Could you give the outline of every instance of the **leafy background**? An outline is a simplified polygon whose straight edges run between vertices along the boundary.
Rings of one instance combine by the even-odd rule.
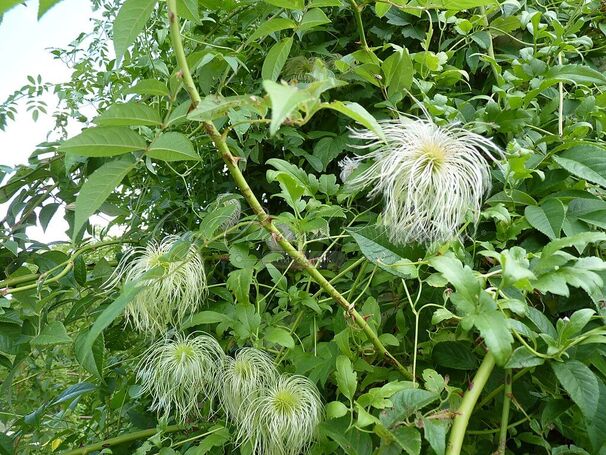
[[[322,0],[178,0],[187,61],[203,100],[193,111],[172,50],[165,3],[153,0],[93,1],[102,16],[78,46],[54,51],[74,72],[68,83],[52,85],[33,78],[0,105],[0,127],[7,128],[20,98],[35,100],[42,89],[59,94],[54,141],[39,145],[26,165],[1,169],[0,202],[9,206],[2,224],[0,324],[0,453],[57,453],[144,429],[141,436],[112,447],[112,453],[166,454],[248,453],[231,443],[233,430],[220,416],[176,430],[147,411],[149,397],[139,395],[134,373],[137,358],[151,342],[125,326],[119,312],[129,297],[100,288],[126,249],[166,234],[191,232],[205,259],[211,295],[186,325],[186,331],[203,330],[214,335],[228,353],[250,344],[273,354],[281,371],[306,375],[319,386],[327,410],[311,453],[445,454],[450,425],[488,350],[497,363],[480,395],[465,435],[463,453],[606,454],[605,264],[602,258],[606,224],[605,76],[606,10],[599,1],[394,0],[389,2]],[[461,240],[430,250],[415,245],[393,246],[375,224],[382,202],[347,190],[339,179],[338,160],[354,153],[347,128],[364,127],[380,132],[376,120],[398,117],[398,112],[432,117],[439,125],[454,121],[491,138],[506,151],[477,227],[467,225]],[[239,192],[203,126],[210,121],[226,134],[227,143],[252,189],[274,221],[344,297],[351,300],[382,342],[412,375],[406,377],[386,361],[347,315],[265,232],[243,199],[240,221],[226,231],[221,226],[237,209],[218,196]],[[27,226],[46,225],[60,206],[65,207],[72,243],[47,245],[27,239]],[[74,138],[64,137],[68,117],[90,127]],[[114,218],[104,230],[88,224],[88,218],[99,211]],[[99,116],[87,119],[80,110],[93,102]],[[40,1],[40,15],[58,2]],[[123,230],[118,238],[107,234],[111,225]],[[19,2],[11,0],[0,6],[0,13]]]

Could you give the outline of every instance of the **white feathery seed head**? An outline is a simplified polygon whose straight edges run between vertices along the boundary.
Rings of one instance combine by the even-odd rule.
[[[313,441],[316,434],[317,426],[320,422],[323,414],[323,408],[318,390],[314,384],[306,377],[282,375],[271,385],[253,399],[246,403],[239,429],[238,440],[241,442],[250,441],[254,454],[262,455],[298,455],[306,452]]]
[[[186,336],[177,333],[173,339],[164,338],[152,345],[144,354],[137,368],[137,378],[141,383],[143,393],[149,393],[152,398],[151,410],[166,416],[173,415],[178,422],[183,423],[188,419],[200,417],[199,400],[207,399],[211,400],[217,394],[217,380],[225,356],[219,344],[213,337],[202,334],[194,334]]]
[[[440,127],[430,120],[402,118],[380,122],[386,139],[382,140],[369,130],[353,131],[350,137],[366,141],[360,148],[370,148],[372,152],[354,159],[358,162],[372,160],[370,167],[348,182],[350,188],[357,189],[372,186],[369,196],[383,195],[384,205],[381,222],[386,229],[391,241],[398,244],[410,242],[417,242],[431,245],[448,241],[456,237],[459,228],[468,218],[477,223],[483,196],[489,192],[491,187],[490,163],[501,157],[503,153],[491,140],[454,125]]]
[[[356,170],[360,163],[359,159],[349,157],[347,156],[342,159],[338,164],[341,169],[340,176],[341,180],[344,184],[351,174]]]
[[[104,287],[113,287],[124,279],[125,285],[137,283],[142,288],[125,309],[126,318],[137,330],[154,335],[165,332],[167,325],[178,327],[188,314],[197,309],[207,292],[207,286],[203,260],[193,243],[185,246],[186,250],[170,261],[167,255],[180,240],[180,236],[166,236],[161,242],[150,241],[146,247],[135,249],[126,255],[117,267],[113,277]],[[152,273],[147,273],[156,269],[158,274]]]
[[[273,363],[272,359],[264,352],[254,348],[246,347],[236,353],[235,358],[226,358],[220,380],[221,384],[221,390],[220,397],[223,408],[227,416],[234,421],[239,422],[246,407],[245,403],[257,397],[261,390],[274,382],[279,374]]]

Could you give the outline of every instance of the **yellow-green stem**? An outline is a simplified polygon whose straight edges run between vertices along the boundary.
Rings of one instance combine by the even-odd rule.
[[[491,374],[495,365],[495,358],[489,351],[485,356],[479,368],[463,398],[458,410],[451,429],[448,445],[445,454],[448,455],[459,455],[461,450],[469,421],[475,405]]]
[[[322,287],[332,298],[352,319],[365,334],[380,355],[388,359],[391,364],[400,371],[404,377],[410,379],[411,374],[385,347],[377,335],[364,318],[355,309],[331,284],[309,260],[306,256],[285,239],[279,229],[275,227],[270,216],[264,209],[248,184],[238,165],[239,158],[234,156],[230,151],[225,138],[211,121],[204,121],[203,125],[206,132],[211,139],[225,163],[234,181],[261,224],[274,238],[284,251],[308,273],[314,281]],[[191,80],[191,75],[187,62],[182,44],[176,7],[176,0],[168,0],[170,28],[173,46],[184,80]],[[192,100],[192,104],[197,105],[201,98],[192,80],[191,85],[186,84],[186,88]]]
[[[506,451],[507,433],[508,429],[510,409],[512,394],[512,378],[511,369],[507,369],[505,378],[504,391],[502,414],[501,421],[499,443],[497,454],[500,455],[505,455]]]
[[[184,429],[185,427],[181,425],[172,425],[161,430],[157,428],[153,428],[130,433],[107,439],[97,443],[64,452],[60,455],[86,455],[92,452],[98,451],[128,442],[150,437],[158,433],[166,433],[175,432]]]

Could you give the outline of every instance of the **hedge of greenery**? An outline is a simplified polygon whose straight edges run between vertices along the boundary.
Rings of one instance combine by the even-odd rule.
[[[52,85],[36,77],[0,104],[0,129],[10,128],[20,103],[27,102],[34,117],[52,115],[57,125],[24,166],[2,167],[0,200],[8,209],[2,222],[0,324],[0,454],[229,454],[256,455],[343,454],[606,454],[606,232],[606,75],[606,6],[598,0],[253,0],[93,0],[97,17],[69,47],[51,51],[74,71],[70,82]],[[28,226],[49,226],[54,216],[66,218],[70,241],[46,244],[28,238]],[[37,98],[47,91],[59,96],[57,109],[46,108]],[[98,227],[88,219],[101,212],[110,222]],[[66,127],[80,122],[83,132],[67,138]],[[40,0],[40,16],[59,0]],[[0,15],[20,1],[10,0],[0,6]]]

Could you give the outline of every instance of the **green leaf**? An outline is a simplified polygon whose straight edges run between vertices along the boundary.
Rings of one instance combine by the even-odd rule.
[[[270,98],[272,110],[272,116],[270,126],[270,135],[274,135],[284,121],[291,113],[297,109],[300,104],[313,99],[313,97],[309,92],[297,89],[298,88],[281,84],[268,80],[264,80],[263,86]]]
[[[104,329],[110,325],[123,311],[132,300],[144,287],[136,284],[135,282],[125,286],[118,298],[105,308],[95,321],[88,333],[84,342],[81,346],[81,363],[88,362],[88,357],[94,357],[93,350],[93,345]]]
[[[198,10],[198,0],[176,0],[178,16],[186,19],[192,21],[199,23],[200,21],[200,16]]]
[[[332,419],[341,417],[347,414],[348,408],[346,405],[339,401],[332,401],[325,406],[325,410],[327,419]]]
[[[463,314],[472,313],[475,309],[478,302],[481,288],[481,281],[469,266],[463,264],[452,255],[445,255],[431,258],[429,262],[431,266],[442,274],[448,281],[454,285],[456,293],[451,294],[450,298],[457,308]]]
[[[267,55],[263,63],[262,70],[262,78],[265,80],[269,80],[276,81],[278,78],[282,70],[290,52],[293,42],[293,37],[288,37],[272,46]]]
[[[146,155],[154,159],[166,161],[201,160],[199,156],[195,151],[193,145],[189,139],[183,134],[175,132],[169,132],[160,135],[152,142],[146,152]]]
[[[375,134],[380,139],[385,140],[385,135],[380,125],[374,117],[363,107],[357,103],[353,102],[347,102],[335,101],[328,104],[324,104],[323,107],[335,110],[349,117],[362,125]]]
[[[214,447],[224,447],[230,439],[230,434],[228,428],[218,425],[217,425],[210,428],[207,432],[209,435],[205,437],[194,447],[192,447],[185,452],[185,455],[205,455],[211,451]]]
[[[399,94],[404,95],[404,90],[410,89],[412,85],[414,68],[413,64],[408,52],[405,48],[400,48],[385,60],[382,65],[382,70],[384,74],[384,81],[385,85],[388,89],[388,95],[390,98]]]
[[[93,120],[98,126],[132,126],[145,125],[150,126],[161,125],[162,120],[157,110],[150,107],[144,104],[135,102],[119,104],[112,105],[108,109]]]
[[[387,410],[381,414],[381,421],[386,427],[390,427],[396,423],[406,419],[422,408],[439,399],[440,394],[422,389],[416,389],[406,389],[398,392],[391,397],[393,408]]]
[[[357,387],[357,375],[352,366],[350,359],[343,355],[339,355],[336,360],[336,366],[335,377],[339,390],[344,396],[350,400],[353,400]]]
[[[302,18],[300,23],[297,28],[298,31],[305,31],[318,26],[331,22],[324,12],[319,8],[313,8],[305,13]]]
[[[253,101],[254,97],[246,96],[241,96],[223,97],[219,95],[210,95],[204,98],[203,98],[196,108],[187,114],[187,118],[190,120],[201,121],[210,121],[227,115],[228,111],[233,108],[242,108],[245,106],[254,106],[255,102]]]
[[[424,252],[420,248],[411,246],[403,247],[393,245],[388,239],[383,230],[373,226],[368,226],[361,229],[345,229],[354,239],[367,259],[384,270],[394,275],[404,278],[408,278],[415,277],[417,273],[415,267],[411,265],[410,260],[415,261],[423,257]]]
[[[269,20],[261,24],[250,36],[246,42],[250,42],[255,40],[269,35],[277,31],[289,29],[294,29],[297,25],[294,21],[284,18],[278,17]]]
[[[263,0],[267,3],[281,8],[297,10],[302,10],[304,7],[304,0]]]
[[[62,322],[58,321],[52,321],[44,326],[39,334],[30,341],[31,345],[45,346],[70,343],[73,341],[68,334],[66,329]]]
[[[486,344],[489,351],[493,354],[498,365],[504,365],[510,356],[512,351],[513,337],[508,328],[506,319],[502,312],[496,309],[491,310],[484,308],[477,313],[468,317],[473,320],[473,324],[478,329]]]
[[[38,19],[42,18],[47,11],[57,4],[63,0],[40,0],[39,2],[38,15]]]
[[[89,217],[99,209],[108,197],[122,181],[127,174],[134,168],[135,164],[132,160],[116,160],[106,163],[92,173],[83,185],[76,199],[75,206],[74,228],[72,237],[75,239],[82,226],[85,224]]]
[[[498,5],[497,0],[431,0],[427,1],[423,1],[419,2],[420,6],[428,8],[432,7],[437,8],[442,8],[446,9],[459,11],[466,10],[483,6]]]
[[[606,233],[600,232],[584,232],[573,236],[572,236],[554,240],[548,243],[543,249],[541,255],[541,262],[545,261],[556,252],[566,247],[575,246],[580,252],[588,244],[602,242],[606,241]]]
[[[231,219],[234,214],[238,209],[237,205],[230,204],[226,204],[228,205],[216,207],[203,218],[200,224],[198,232],[199,232],[204,240],[209,240],[214,236],[217,231],[226,221]]]
[[[169,96],[170,92],[167,86],[163,83],[159,81],[152,79],[145,79],[140,81],[134,86],[126,90],[126,94],[132,93],[144,95],[163,96]]]
[[[437,455],[444,455],[446,447],[446,437],[449,425],[447,421],[441,420],[439,419],[423,418],[423,423],[424,437],[430,445]]]
[[[193,327],[199,325],[221,323],[232,321],[230,317],[224,314],[213,311],[202,311],[195,314],[190,318],[181,326],[183,329]]]
[[[59,152],[72,153],[88,157],[106,157],[118,155],[144,149],[147,146],[145,140],[135,132],[125,127],[92,127],[84,130],[78,135],[64,142],[59,148]]]
[[[375,13],[377,17],[382,18],[390,10],[392,5],[388,3],[384,3],[376,2],[375,5]]]
[[[104,338],[102,332],[100,335],[94,342],[92,348],[92,355],[87,355],[87,351],[84,348],[87,332],[81,332],[77,337],[75,341],[74,347],[76,359],[85,370],[94,375],[99,379],[102,380],[102,375],[105,356]]]
[[[267,341],[278,344],[287,348],[293,348],[295,345],[294,339],[288,331],[282,328],[274,327],[269,327],[265,332],[263,338]]]
[[[128,48],[132,44],[143,29],[153,10],[156,4],[157,0],[126,0],[121,7],[113,23],[113,39],[116,57],[117,61],[121,59]]]
[[[433,347],[432,354],[432,358],[437,365],[447,368],[459,370],[474,370],[477,366],[477,360],[469,344],[461,341],[450,341],[448,342],[439,342]]]
[[[570,64],[566,65],[560,65],[551,67],[543,76],[546,80],[554,80],[557,82],[570,82],[583,85],[598,84],[606,84],[606,76],[602,73],[594,69],[584,65],[576,64]]]
[[[549,198],[539,206],[527,206],[524,213],[526,218],[530,225],[553,240],[559,237],[566,213],[566,210],[563,204],[559,199]]]
[[[510,358],[504,367],[509,369],[518,368],[525,368],[537,366],[542,365],[545,361],[544,359],[536,356],[524,346],[520,346],[514,350]]]
[[[606,188],[606,148],[591,144],[585,144],[572,147],[563,153],[552,158],[563,168],[575,176],[597,184]]]
[[[226,284],[228,289],[233,292],[237,302],[243,304],[249,304],[249,292],[252,281],[252,276],[253,272],[252,268],[241,269],[230,271]]]
[[[7,0],[0,3],[0,15],[3,14],[14,7],[20,4],[23,4],[23,0]]]
[[[598,381],[594,373],[584,364],[576,360],[570,360],[564,363],[552,363],[551,366],[558,380],[587,419],[591,419],[595,414],[597,410],[598,398],[600,394]]]
[[[419,455],[421,450],[421,436],[419,432],[416,428],[405,426],[401,426],[397,428],[390,431],[394,438],[396,443],[409,455]]]

